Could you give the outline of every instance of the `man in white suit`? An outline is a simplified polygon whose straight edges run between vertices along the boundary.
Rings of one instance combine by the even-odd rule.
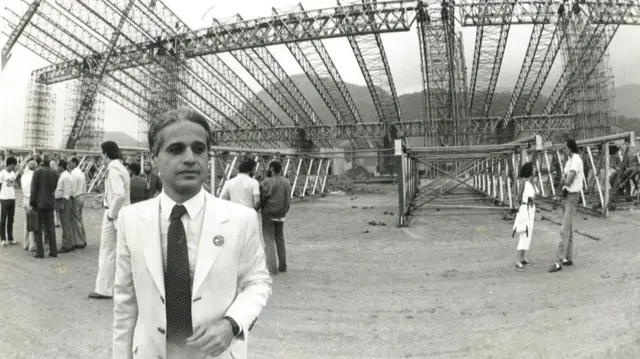
[[[271,293],[271,279],[267,270],[264,251],[261,245],[257,213],[253,209],[216,198],[203,190],[203,184],[208,174],[208,156],[211,130],[205,118],[195,112],[187,110],[171,110],[161,115],[151,126],[148,136],[152,159],[158,167],[163,184],[163,191],[159,196],[124,208],[119,216],[114,299],[113,359],[151,358],[180,359],[247,358],[247,341],[252,324],[265,306]]]
[[[107,141],[101,144],[103,161],[107,166],[107,172],[104,183],[105,188],[104,201],[104,206],[105,210],[103,215],[99,254],[99,265],[94,292],[90,293],[88,298],[97,299],[111,299],[113,295],[113,290],[115,276],[116,234],[115,220],[119,217],[119,213],[123,206],[130,204],[130,180],[129,173],[120,160],[120,151],[118,145],[112,141]]]

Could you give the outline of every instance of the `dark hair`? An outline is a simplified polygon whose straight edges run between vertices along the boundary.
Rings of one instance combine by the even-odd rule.
[[[282,168],[282,164],[278,161],[274,161],[276,160],[273,161],[269,163],[269,167],[271,167],[275,173],[279,174],[281,172]]]
[[[141,167],[140,164],[134,162],[134,163],[129,164],[128,168],[129,168],[130,171],[132,171],[133,175],[138,176],[139,176],[141,171]]]
[[[203,127],[207,134],[207,149],[210,148],[212,140],[212,134],[211,127],[207,119],[196,111],[185,109],[175,109],[162,113],[156,120],[152,122],[148,132],[148,142],[150,151],[152,155],[157,155],[164,140],[159,134],[165,128],[177,122],[186,121],[195,123]]]
[[[579,153],[578,147],[575,140],[571,139],[568,139],[566,142],[567,147],[574,153]]]
[[[257,164],[255,160],[251,159],[246,159],[246,160],[242,162],[239,166],[239,172],[242,173],[249,173],[254,169]]]
[[[120,158],[120,153],[118,145],[113,141],[106,141],[101,144],[102,153],[103,152],[109,159],[114,160]]]
[[[70,162],[77,166],[79,165],[79,161],[77,157],[72,157],[70,160]]]
[[[518,178],[528,178],[532,176],[533,175],[534,167],[532,162],[528,162],[524,164],[523,164],[520,170]]]
[[[16,165],[17,163],[17,159],[15,157],[11,156],[9,156],[6,160],[6,164],[7,166]]]
[[[65,159],[60,159],[57,164],[58,166],[58,167],[62,168],[66,170],[67,168],[67,161],[63,160]]]
[[[34,158],[35,161],[38,166],[40,166],[41,162],[42,162],[42,158],[38,155],[37,154]]]

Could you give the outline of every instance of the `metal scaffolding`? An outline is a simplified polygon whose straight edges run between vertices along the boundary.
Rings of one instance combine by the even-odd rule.
[[[53,143],[55,124],[56,94],[52,91],[51,86],[37,83],[35,77],[32,77],[29,82],[27,90],[23,134],[24,142],[23,147],[52,147]]]
[[[104,136],[105,106],[105,102],[104,97],[98,94],[94,98],[94,102],[86,116],[84,128],[82,135],[76,144],[76,149],[83,150],[94,150],[99,147],[103,140]],[[71,133],[85,93],[86,82],[81,80],[75,80],[68,83],[66,87],[63,132],[62,141],[59,147],[64,148]]]
[[[171,109],[184,107],[184,102],[181,98],[181,94],[183,93],[181,79],[184,78],[179,62],[170,56],[158,56],[157,63],[148,67],[154,75],[149,77],[149,82],[148,87],[150,91],[148,98],[148,118],[140,120],[138,124],[138,145],[142,147],[148,146],[148,135],[149,126],[160,114]]]
[[[580,63],[573,86],[569,94],[571,103],[566,110],[570,111],[576,115],[574,126],[574,136],[578,139],[584,139],[607,135],[610,131],[610,121],[615,116],[614,105],[614,91],[613,74],[607,49],[616,27],[602,27],[600,36],[594,36],[589,46],[578,42],[586,42],[584,36],[580,36],[578,24],[571,23],[568,38],[562,49],[565,66],[569,67],[574,60]],[[575,59],[577,53],[568,48],[572,45],[578,48],[588,46],[581,59]],[[588,24],[584,26],[592,29],[587,29],[597,33],[596,25]]]

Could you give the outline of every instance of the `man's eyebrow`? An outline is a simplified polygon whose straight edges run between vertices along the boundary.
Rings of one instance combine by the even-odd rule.
[[[188,143],[180,141],[175,141],[173,142],[169,141],[167,145],[167,147],[175,146],[176,145],[187,146],[191,146],[195,144],[200,145],[205,145],[206,147],[206,142],[204,142],[200,140],[195,140],[189,143]]]

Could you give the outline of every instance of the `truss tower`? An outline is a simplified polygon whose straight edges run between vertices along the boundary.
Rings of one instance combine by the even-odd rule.
[[[78,141],[76,148],[82,150],[94,150],[98,148],[103,141],[104,137],[105,105],[105,101],[103,96],[97,95],[86,119],[86,122],[82,137]],[[85,92],[86,81],[81,79],[69,82],[66,87],[65,106],[62,143],[59,147],[64,148],[68,139],[78,112],[80,108],[82,99]]]
[[[55,129],[56,94],[52,91],[51,86],[37,83],[35,77],[32,77],[28,83],[23,133],[24,142],[23,147],[52,147]]]
[[[602,27],[598,30],[597,25],[588,23],[584,24],[579,17],[575,17],[568,27],[567,38],[562,47],[563,60],[565,67],[570,68],[576,61],[578,70],[575,83],[579,85],[571,89],[569,96],[570,106],[562,111],[576,114],[573,126],[575,139],[584,139],[607,135],[610,133],[610,122],[615,115],[614,106],[614,83],[608,48],[608,40],[613,36],[608,33],[617,29],[609,27]],[[601,30],[603,36],[594,36],[590,38],[581,34],[588,33],[596,33]],[[577,59],[579,55],[583,55],[581,59]],[[602,54],[600,58],[597,54]],[[593,69],[592,73],[588,69]]]
[[[150,92],[148,98],[148,118],[139,120],[138,137],[138,142],[139,146],[144,147],[148,146],[148,138],[147,136],[150,124],[162,113],[171,109],[184,107],[184,103],[182,99],[183,87],[181,80],[193,80],[184,76],[180,63],[173,57],[166,55],[164,56],[158,56],[158,60],[155,64],[148,66],[153,75],[149,77],[149,82],[148,87]]]

